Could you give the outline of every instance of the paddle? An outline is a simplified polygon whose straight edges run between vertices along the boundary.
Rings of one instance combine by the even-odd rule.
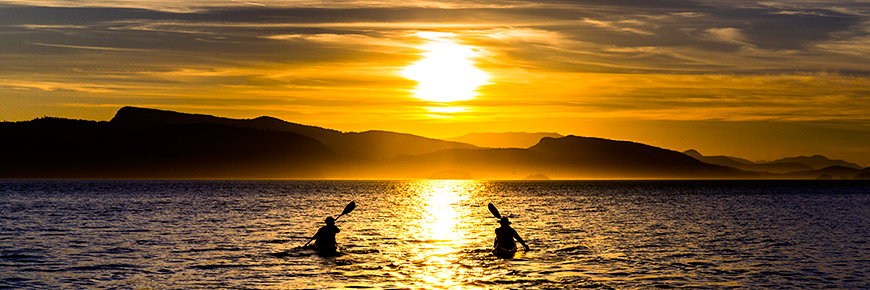
[[[342,216],[349,213],[354,210],[356,206],[355,201],[351,201],[344,209],[342,213],[337,217],[335,219],[336,221]]]
[[[354,210],[356,206],[355,201],[351,201],[344,209],[342,213],[334,219],[336,221],[342,216],[349,213]],[[306,244],[301,247],[303,247],[307,246],[309,243],[313,241],[315,237],[312,237]]]
[[[496,218],[501,219],[502,216],[501,215],[497,209],[492,203],[488,203],[488,208],[489,210]]]

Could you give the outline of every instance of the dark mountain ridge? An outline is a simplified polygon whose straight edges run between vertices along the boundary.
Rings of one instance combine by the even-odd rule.
[[[449,149],[421,155],[406,155],[386,160],[367,170],[365,178],[375,178],[379,176],[399,176],[405,178],[425,178],[433,172],[466,172],[478,179],[521,179],[532,174],[540,174],[559,179],[621,178],[640,179],[758,178],[759,174],[722,166],[706,164],[678,152],[637,143],[571,136],[560,138],[543,138],[539,144],[528,149],[508,148]]]
[[[829,167],[834,166],[838,166],[847,168],[858,169],[863,169],[860,165],[853,163],[848,162],[841,160],[833,160],[821,155],[814,155],[812,156],[807,156],[789,157],[769,162],[769,164],[773,164],[794,163],[804,164],[813,168],[814,169],[820,169]]]
[[[340,155],[353,158],[371,158],[378,159],[394,157],[401,155],[414,155],[434,152],[439,150],[459,148],[477,148],[469,144],[439,140],[408,134],[383,131],[350,132],[346,133],[335,130],[293,123],[266,116],[250,119],[233,119],[197,114],[190,114],[152,109],[132,107],[122,107],[110,122],[121,126],[133,128],[151,128],[174,124],[198,124],[209,123],[262,130],[292,132],[310,137],[324,144]]]
[[[753,171],[774,173],[775,174],[779,174],[797,171],[803,171],[814,170],[814,168],[808,165],[800,163],[792,162],[762,163],[756,163],[745,159],[728,156],[704,156],[695,150],[688,150],[683,153],[705,163],[727,166],[744,170]]]
[[[813,174],[817,175],[822,174],[825,169],[833,167],[838,168],[840,167],[852,169],[857,172],[863,168],[858,165],[841,160],[832,160],[820,155],[816,155],[809,157],[804,156],[790,157],[768,162],[763,161],[759,162],[754,162],[744,159],[728,156],[704,156],[696,150],[688,150],[682,153],[706,163],[732,167],[744,170],[771,173],[775,176],[793,178],[797,177],[806,178]],[[857,174],[853,174],[846,172],[828,172],[848,176],[852,176]]]
[[[602,177],[614,174],[618,172],[627,172],[629,177],[640,178],[747,178],[758,177],[757,174],[725,166],[707,164],[676,151],[664,149],[639,143],[569,135],[563,138],[555,138],[545,137],[536,145],[528,149],[546,154],[557,160],[561,168],[572,170],[583,170],[590,174]]]
[[[137,130],[119,127],[109,122],[100,122],[48,118],[19,123],[0,125],[0,138],[13,141],[0,143],[0,150],[10,153],[0,161],[0,177],[7,178],[312,178],[323,177],[323,168],[338,161],[338,156],[322,143],[308,137],[291,132],[266,131],[215,124],[176,124]]]
[[[817,179],[824,176],[830,177],[832,179],[862,179],[861,174],[867,172],[870,168],[866,169],[858,169],[850,167],[838,166],[833,166],[812,170],[798,171],[775,175],[775,177],[785,179]]]
[[[515,148],[495,149],[433,139],[408,134],[380,131],[351,133],[291,123],[269,117],[250,119],[233,119],[125,106],[110,122],[46,118],[20,122],[0,122],[0,138],[9,142],[0,142],[0,149],[9,154],[0,161],[0,178],[337,178],[378,179],[392,178],[415,179],[461,174],[463,178],[492,179],[520,179],[534,173],[559,179],[617,178],[646,179],[711,179],[758,178],[771,176],[726,166],[704,163],[685,154],[640,143],[574,136],[542,138],[537,144],[526,149]],[[812,172],[783,178],[815,178]],[[846,171],[830,169],[826,172],[835,174]]]

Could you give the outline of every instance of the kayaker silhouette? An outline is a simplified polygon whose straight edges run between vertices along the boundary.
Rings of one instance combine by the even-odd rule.
[[[336,220],[356,209],[356,205],[354,201],[351,201],[344,209],[342,213],[335,218],[327,217],[325,220],[326,225],[320,228],[316,233],[302,248],[307,248],[310,243],[315,240],[314,249],[318,251],[320,254],[331,255],[339,254],[335,236],[340,230],[335,224]]]
[[[512,255],[517,249],[515,238],[526,250],[530,250],[528,246],[518,234],[510,225],[511,223],[507,217],[503,217],[498,221],[501,226],[495,229],[496,236],[493,251],[498,255]]]
[[[325,220],[326,225],[322,227],[317,231],[312,240],[316,240],[313,246],[319,251],[336,251],[337,247],[335,235],[341,231],[335,224],[335,219],[331,217],[327,217]]]

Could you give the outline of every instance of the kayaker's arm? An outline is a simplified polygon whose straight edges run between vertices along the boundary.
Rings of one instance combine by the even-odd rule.
[[[514,231],[514,235],[517,241],[521,244],[522,244],[525,249],[526,250],[530,250],[529,246],[525,243],[523,239]]]
[[[307,245],[313,241],[318,238],[318,237],[321,233],[321,231],[319,228],[318,230],[315,234],[315,235],[310,238],[310,239],[303,247],[307,246]]]

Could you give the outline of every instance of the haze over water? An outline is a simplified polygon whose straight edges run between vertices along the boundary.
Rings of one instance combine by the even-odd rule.
[[[172,289],[211,288],[284,289],[374,288],[397,289],[544,289],[562,288],[643,289],[656,287],[723,288],[870,288],[870,183],[863,181],[548,181],[544,182],[423,180],[419,181],[20,181],[0,181],[0,288],[103,288]],[[485,204],[493,202],[534,250],[508,260],[493,257],[489,252],[496,223]],[[337,216],[349,201],[357,202],[357,209],[337,221],[342,231],[337,237],[344,255],[325,258],[300,248],[322,223],[325,216]]]

